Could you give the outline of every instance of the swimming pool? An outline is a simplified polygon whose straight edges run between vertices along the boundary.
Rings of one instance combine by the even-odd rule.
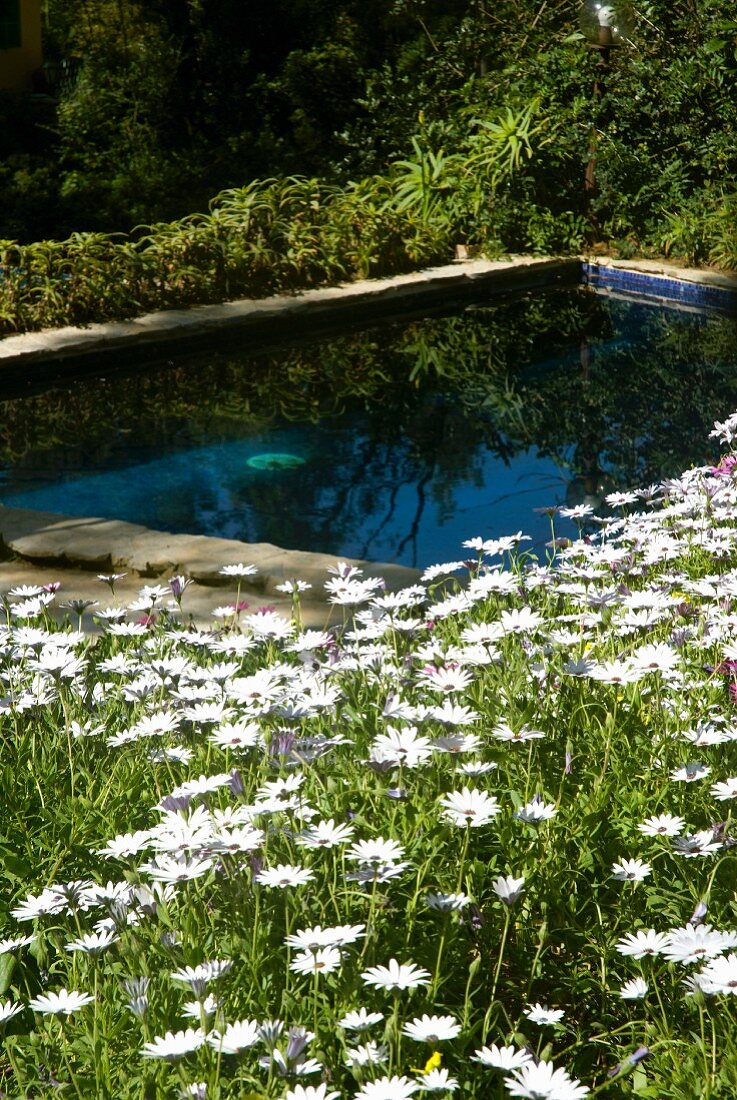
[[[231,345],[122,370],[2,403],[0,499],[9,506],[125,519],[163,530],[199,533],[418,566],[458,557],[462,539],[475,535],[491,537],[523,529],[540,551],[550,536],[549,519],[534,509],[602,500],[609,491],[658,479],[712,457],[705,440],[711,423],[737,405],[736,319],[642,302],[622,302],[578,288],[474,305],[450,315],[387,323],[348,334],[245,355]],[[572,522],[557,518],[557,533],[574,534]]]

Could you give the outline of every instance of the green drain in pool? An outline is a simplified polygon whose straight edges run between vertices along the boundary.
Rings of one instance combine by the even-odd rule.
[[[292,469],[305,464],[305,460],[301,457],[287,453],[279,453],[268,452],[260,454],[254,455],[247,460],[247,466],[259,470],[269,470]]]

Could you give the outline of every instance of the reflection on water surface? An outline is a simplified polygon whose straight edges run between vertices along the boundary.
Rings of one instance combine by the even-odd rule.
[[[706,441],[712,422],[737,407],[736,320],[621,302],[577,290],[525,297],[447,316],[435,316],[247,356],[223,349],[104,378],[89,378],[31,397],[3,402],[0,439],[4,504],[83,515],[111,516],[166,530],[195,532],[418,566],[459,557],[461,540],[473,535],[494,536],[524,529],[540,549],[549,535],[548,520],[534,508],[599,499],[614,489],[651,482],[712,458]],[[560,533],[574,533],[572,525],[557,521]]]

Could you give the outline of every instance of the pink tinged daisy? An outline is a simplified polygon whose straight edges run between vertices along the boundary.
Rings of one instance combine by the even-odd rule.
[[[444,1068],[436,1068],[422,1075],[419,1080],[420,1090],[424,1092],[453,1092],[459,1087],[459,1083],[457,1079],[450,1076],[449,1071]]]
[[[648,956],[655,956],[661,954],[669,939],[669,933],[656,932],[653,928],[645,930],[639,930],[635,933],[628,933],[615,945],[617,950],[620,954],[638,959]]]
[[[447,693],[463,690],[472,683],[472,674],[454,663],[442,667],[428,666],[418,674],[418,678],[423,685],[431,690]]]
[[[685,826],[685,822],[683,818],[665,813],[667,814],[656,815],[649,818],[637,826],[638,830],[646,836],[664,836],[671,837],[679,835]]]
[[[710,792],[715,799],[722,801],[728,800],[737,797],[737,777],[732,777],[724,781],[716,783],[711,787]]]
[[[337,1100],[340,1094],[335,1090],[328,1091],[328,1085],[324,1082],[316,1086],[304,1086],[297,1084],[286,1092],[284,1100]]]
[[[306,950],[298,953],[290,963],[290,969],[296,973],[309,974],[331,973],[339,968],[342,960],[341,953],[336,947],[324,947],[314,952]]]
[[[23,1010],[24,1007],[22,1003],[19,1003],[9,1000],[6,1002],[0,1002],[0,1026],[8,1021]]]
[[[388,965],[371,967],[361,975],[365,984],[386,990],[409,989],[428,984],[430,976],[428,971],[412,963],[400,964],[395,959],[391,959]]]
[[[93,995],[75,991],[68,991],[63,988],[56,993],[43,994],[29,1001],[29,1006],[35,1011],[43,1014],[68,1015],[89,1004],[94,1000]]]
[[[405,1076],[395,1076],[390,1077],[386,1076],[370,1082],[366,1082],[355,1096],[355,1100],[406,1100],[419,1090],[419,1084]]]
[[[207,1037],[208,1044],[222,1054],[233,1055],[256,1044],[260,1038],[259,1024],[255,1021],[245,1019],[228,1024],[224,1032],[214,1030]]]
[[[310,881],[314,878],[314,873],[311,869],[289,865],[279,864],[277,867],[263,870],[254,876],[254,882],[272,888],[285,888],[303,885]]]
[[[532,1022],[540,1026],[551,1025],[559,1023],[565,1015],[564,1010],[556,1009],[550,1009],[546,1006],[537,1003],[534,1005],[530,1005],[522,1014]]]
[[[434,1045],[438,1042],[456,1038],[460,1034],[461,1028],[453,1016],[448,1015],[440,1016],[423,1014],[421,1018],[416,1018],[409,1023],[405,1024],[403,1028],[403,1034],[415,1040],[427,1042]]]
[[[144,1058],[159,1058],[166,1061],[176,1061],[201,1047],[205,1041],[205,1035],[201,1028],[195,1029],[190,1028],[174,1033],[167,1031],[163,1037],[157,1037],[152,1041],[145,1043],[141,1053]]]
[[[460,826],[481,827],[491,821],[501,811],[497,799],[488,795],[484,791],[473,790],[465,787],[459,792],[452,792],[440,799],[440,803],[444,810],[443,817],[453,824]]]
[[[589,1094],[589,1089],[577,1080],[570,1077],[566,1070],[560,1068],[556,1070],[551,1062],[529,1062],[506,1079],[505,1086],[511,1095],[536,1100],[576,1100]]]
[[[612,864],[612,878],[619,881],[623,881],[638,882],[643,880],[651,874],[652,868],[650,865],[638,859],[631,859]]]
[[[487,1067],[507,1073],[520,1068],[533,1060],[531,1055],[527,1050],[518,1049],[513,1046],[506,1046],[498,1047],[494,1044],[490,1047],[483,1047],[475,1051],[471,1059]]]

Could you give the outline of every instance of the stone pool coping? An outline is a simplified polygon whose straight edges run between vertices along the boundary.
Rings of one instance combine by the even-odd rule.
[[[100,323],[13,335],[0,339],[0,382],[14,369],[56,362],[62,364],[94,355],[108,359],[115,353],[154,349],[183,340],[189,344],[229,333],[258,340],[290,337],[342,323],[355,324],[474,296],[506,293],[509,289],[529,289],[567,282],[573,284],[580,280],[580,260],[575,257],[560,258],[520,256],[505,260],[469,260],[384,279],[371,279],[260,299],[243,299],[224,303],[152,312],[126,321]]]
[[[607,256],[535,257],[524,255],[502,260],[466,260],[389,278],[369,279],[290,294],[153,312],[126,321],[99,323],[0,337],[0,383],[16,373],[28,378],[51,366],[62,368],[88,361],[92,355],[108,361],[133,349],[149,353],[178,341],[190,344],[226,334],[258,341],[281,339],[342,324],[368,323],[372,320],[474,297],[581,281],[606,290],[640,293],[670,302],[686,301],[698,305],[737,308],[737,276],[711,269],[694,269],[659,260],[618,260]]]
[[[268,543],[247,543],[231,539],[164,532],[119,520],[90,517],[76,517],[0,505],[0,538],[6,550],[20,558],[45,567],[71,565],[96,572],[126,572],[145,580],[184,574],[202,586],[233,586],[237,582],[220,574],[221,566],[240,563],[255,565],[259,569],[256,577],[243,579],[242,589],[263,597],[279,597],[275,586],[296,577],[313,585],[310,600],[325,601],[323,585],[328,576],[328,568],[339,560],[334,555],[284,549]],[[341,559],[359,566],[366,576],[382,576],[391,590],[415,583],[420,575],[418,570],[395,564]]]
[[[0,505],[0,536],[5,552],[14,555],[25,568],[18,569],[18,561],[0,562],[0,592],[18,583],[51,583],[60,571],[66,576],[62,598],[96,598],[102,605],[118,602],[118,591],[125,602],[133,598],[144,584],[163,582],[176,574],[184,574],[196,583],[185,593],[184,610],[200,621],[209,620],[213,607],[230,603],[237,592],[239,578],[220,574],[221,566],[242,563],[256,565],[259,573],[242,581],[241,592],[252,610],[267,603],[289,617],[292,606],[289,597],[276,591],[276,585],[297,577],[313,586],[303,598],[303,617],[308,625],[325,625],[331,609],[323,585],[329,578],[328,568],[339,560],[332,555],[299,550],[285,550],[266,542],[247,542],[196,535],[175,535],[115,519],[68,516]],[[359,566],[366,576],[383,576],[389,591],[418,582],[419,570],[396,564],[339,559]],[[97,573],[128,573],[127,584],[117,586],[116,599],[111,599],[108,588],[97,580]]]

